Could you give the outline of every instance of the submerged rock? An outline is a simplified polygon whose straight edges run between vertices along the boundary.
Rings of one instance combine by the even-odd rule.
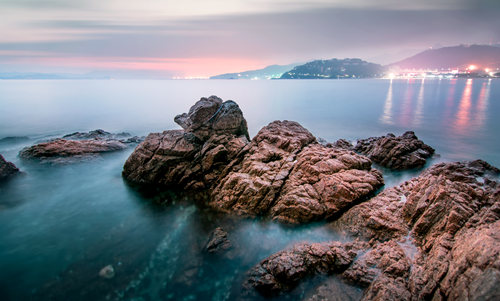
[[[213,96],[209,98],[203,98],[194,105],[187,114],[179,115],[175,120],[186,130],[171,130],[160,133],[153,133],[147,136],[144,142],[140,144],[127,160],[124,166],[123,175],[129,182],[140,184],[159,185],[163,186],[197,190],[209,188],[218,179],[221,172],[231,160],[235,158],[238,154],[248,143],[248,134],[246,122],[241,111],[236,103],[232,101],[223,102],[220,98]]]
[[[0,153],[0,181],[5,180],[21,172],[20,171],[13,163],[12,163],[5,160],[4,158]]]
[[[209,239],[204,248],[205,251],[209,253],[219,253],[227,250],[232,247],[232,245],[228,238],[228,233],[221,228],[222,227],[217,227],[210,235]]]
[[[354,148],[355,151],[367,156],[376,163],[389,168],[399,170],[415,168],[424,166],[427,158],[431,157],[434,153],[434,149],[418,139],[414,132],[409,131],[400,136],[397,137],[391,133],[381,137],[372,137],[367,139],[359,140]]]
[[[210,206],[219,210],[245,215],[268,215],[279,221],[289,223],[301,223],[330,218],[370,195],[383,184],[382,174],[371,168],[371,160],[347,150],[326,147],[317,143],[315,137],[298,123],[289,121],[276,121],[263,128],[245,149],[245,154],[238,163],[231,165],[230,171],[213,191]]]
[[[114,277],[115,275],[115,271],[112,265],[108,265],[104,267],[99,271],[99,276],[106,279],[110,279]]]
[[[57,139],[51,141],[38,144],[25,148],[19,152],[19,156],[24,159],[39,159],[43,161],[52,161],[59,158],[78,157],[83,157],[100,153],[109,152],[125,149],[126,145],[121,142],[114,140],[73,140]]]

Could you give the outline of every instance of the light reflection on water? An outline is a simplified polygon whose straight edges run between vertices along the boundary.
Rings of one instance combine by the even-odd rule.
[[[178,200],[173,196],[165,196],[169,205],[159,207],[149,198],[126,186],[121,177],[121,169],[132,148],[91,161],[62,166],[46,166],[20,161],[17,155],[20,149],[50,135],[100,128],[110,131],[128,131],[139,135],[176,127],[172,120],[175,115],[186,111],[197,97],[214,94],[238,101],[244,113],[252,136],[263,126],[276,119],[297,120],[316,135],[331,141],[340,138],[355,139],[414,130],[418,136],[437,150],[441,157],[431,162],[482,158],[500,166],[500,143],[497,132],[500,127],[500,86],[498,80],[469,79],[427,80],[276,81],[0,81],[0,136],[28,135],[32,139],[0,144],[0,153],[18,165],[26,174],[0,186],[0,300],[21,299],[33,294],[39,298],[71,294],[72,299],[101,299],[109,295],[126,299],[160,294],[162,299],[213,298],[220,300],[237,295],[246,270],[270,254],[300,241],[319,241],[349,239],[320,224],[290,229],[268,221],[235,218],[216,214],[194,206],[190,200]],[[236,247],[229,259],[206,256],[201,251],[210,232],[219,225],[226,229]],[[416,175],[421,171],[393,172],[384,169],[386,186],[393,186]],[[97,276],[99,269],[113,263],[117,277],[106,282]]]

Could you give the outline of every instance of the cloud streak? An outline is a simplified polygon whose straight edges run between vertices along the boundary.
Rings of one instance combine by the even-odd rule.
[[[179,7],[174,7],[169,14],[154,13],[149,12],[163,2],[147,0],[143,9],[127,18],[123,12],[135,7],[136,2],[127,2],[114,14],[109,5],[105,9],[94,2],[75,1],[75,7],[85,8],[82,13],[76,13],[74,9],[57,6],[57,0],[50,2],[54,8],[39,16],[26,15],[18,20],[11,15],[8,19],[12,30],[32,34],[18,35],[8,39],[0,38],[0,66],[14,66],[28,61],[36,66],[37,62],[44,66],[49,62],[47,55],[65,59],[65,67],[71,66],[71,58],[75,58],[74,68],[83,68],[86,61],[88,68],[100,68],[94,62],[101,63],[103,68],[131,68],[130,60],[137,60],[137,66],[153,70],[167,70],[170,65],[163,63],[159,68],[152,63],[140,64],[141,59],[157,62],[166,59],[186,59],[200,67],[198,74],[194,66],[187,67],[189,63],[174,66],[179,75],[209,75],[220,72],[233,71],[249,66],[304,61],[317,58],[346,57],[357,57],[373,59],[380,63],[388,63],[435,44],[448,45],[464,43],[480,43],[500,41],[499,5],[494,1],[481,1],[472,3],[467,1],[418,1],[418,6],[410,1],[381,0],[378,7],[367,5],[369,1],[317,1],[304,5],[299,2],[279,1],[263,7],[257,12],[222,13],[212,14],[213,10],[204,15],[198,14],[198,10],[188,11],[184,17],[179,12]],[[18,3],[14,10],[32,11],[34,2],[26,0]],[[202,66],[204,57],[208,66],[218,66],[217,71],[211,72]],[[240,9],[260,1],[238,1]],[[55,11],[68,11],[68,17],[63,17]],[[211,64],[214,60],[227,61],[221,65]],[[6,7],[14,1],[4,1],[0,5]],[[280,5],[288,8],[277,11]],[[122,66],[116,65],[118,61],[124,62]],[[234,10],[238,8],[233,5],[229,10]],[[155,18],[147,18],[151,13]],[[43,33],[44,39],[37,34]],[[51,60],[54,65],[58,60]]]

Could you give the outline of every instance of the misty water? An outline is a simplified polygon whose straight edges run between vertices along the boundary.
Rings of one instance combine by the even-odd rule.
[[[252,137],[264,126],[275,119],[296,120],[318,137],[331,141],[341,138],[351,140],[412,130],[439,154],[428,165],[443,161],[482,159],[500,167],[500,81],[488,79],[414,80],[333,80],[217,81],[0,81],[0,137],[26,137],[0,140],[0,154],[17,165],[25,174],[0,184],[0,300],[227,300],[243,297],[241,287],[246,271],[268,255],[301,241],[316,242],[334,240],[350,240],[325,224],[315,224],[298,227],[288,227],[263,219],[248,219],[214,213],[186,197],[167,191],[160,194],[145,194],[130,187],[122,180],[121,170],[133,147],[73,164],[53,165],[22,161],[17,155],[21,149],[34,143],[77,131],[85,131],[101,128],[110,132],[128,132],[137,136],[179,127],[173,122],[174,116],[187,111],[192,104],[202,96],[217,95],[222,98],[235,100],[243,110]],[[234,247],[227,255],[206,254],[202,250],[211,231],[221,225],[228,233]],[[314,278],[306,282],[283,299],[301,299],[309,296],[325,278]],[[396,185],[418,174],[420,170],[393,173],[383,169],[386,187]],[[110,264],[115,268],[115,278],[105,280],[98,275],[100,268]],[[359,297],[362,291],[332,278],[351,296]]]

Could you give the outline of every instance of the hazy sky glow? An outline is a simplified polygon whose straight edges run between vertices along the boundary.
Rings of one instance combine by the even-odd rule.
[[[435,45],[452,45],[464,43],[498,43],[500,39],[500,1],[494,0],[316,0],[310,1],[288,0],[217,0],[211,1],[175,0],[0,0],[0,72],[24,71],[43,72],[71,72],[76,73],[97,72],[137,76],[205,76],[228,72],[259,68],[273,63],[286,64],[320,58],[358,57],[379,63],[389,63]]]

